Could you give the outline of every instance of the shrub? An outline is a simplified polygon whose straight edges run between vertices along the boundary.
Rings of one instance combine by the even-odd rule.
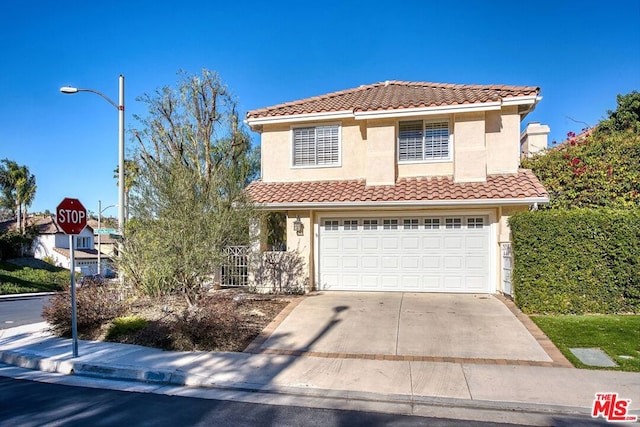
[[[239,303],[229,296],[215,296],[203,297],[198,306],[191,306],[185,309],[181,316],[175,323],[170,336],[172,344],[172,350],[186,351],[210,349],[215,351],[229,347],[229,343],[243,336],[244,323],[238,312]]]
[[[640,210],[582,209],[555,210],[516,213],[509,221],[512,230],[514,257],[514,273],[513,278],[516,304],[526,313],[558,313],[563,314],[586,313],[613,313],[640,312],[640,277],[637,273],[640,266]]]
[[[87,339],[94,339],[99,333],[102,325],[123,314],[126,308],[125,303],[120,299],[118,289],[107,286],[87,286],[76,288],[76,308],[78,336]],[[71,319],[71,298],[70,289],[54,295],[43,309],[43,317],[51,325],[54,332],[57,336],[71,337],[72,330]]]
[[[148,325],[148,321],[138,316],[126,316],[124,317],[119,317],[113,320],[107,331],[105,338],[107,340],[112,340],[117,337],[130,334],[138,331],[146,327]]]

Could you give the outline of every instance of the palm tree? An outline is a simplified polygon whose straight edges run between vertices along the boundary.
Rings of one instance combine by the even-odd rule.
[[[22,232],[24,232],[27,224],[28,212],[28,207],[32,204],[35,197],[37,187],[36,183],[35,176],[31,174],[26,166],[22,166],[20,169],[21,172],[19,177],[16,182],[16,201],[22,205],[22,212],[23,218],[21,222],[22,224]]]
[[[17,227],[20,232],[24,232],[26,227],[27,215],[27,209],[32,203],[35,197],[36,189],[36,183],[35,176],[29,172],[29,169],[25,165],[20,166],[14,161],[8,159],[4,159],[0,162],[4,165],[0,167],[0,185],[2,192],[2,197],[0,201],[1,206],[15,211]]]
[[[139,168],[137,163],[134,160],[126,159],[124,161],[124,187],[125,209],[125,218],[128,218],[129,216],[128,208],[129,194],[132,188],[137,185],[137,180],[139,173]],[[116,185],[118,185],[119,173],[119,166],[114,171],[114,177],[116,180]]]

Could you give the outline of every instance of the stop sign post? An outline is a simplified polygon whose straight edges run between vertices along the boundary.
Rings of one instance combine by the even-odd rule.
[[[78,199],[70,198],[66,198],[56,207],[56,221],[59,227],[65,234],[69,235],[70,259],[71,306],[72,316],[72,341],[73,357],[78,357],[77,325],[76,304],[75,273],[75,240],[74,236],[82,232],[87,223],[87,213],[85,208]]]

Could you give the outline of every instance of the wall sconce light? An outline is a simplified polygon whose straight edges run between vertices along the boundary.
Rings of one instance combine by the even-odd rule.
[[[301,220],[299,215],[298,215],[293,223],[294,230],[298,236],[303,236],[304,232],[304,225]]]

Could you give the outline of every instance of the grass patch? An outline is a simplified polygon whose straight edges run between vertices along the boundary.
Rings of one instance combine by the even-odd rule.
[[[640,315],[547,315],[530,317],[554,343],[563,354],[578,368],[599,369],[609,369],[633,372],[640,372]],[[584,365],[571,353],[569,349],[579,347],[598,347],[611,357],[619,366],[615,368],[601,368]],[[620,357],[629,355],[631,358]]]
[[[108,341],[113,340],[117,337],[130,334],[138,331],[147,327],[148,323],[144,318],[137,316],[128,316],[124,317],[115,318],[107,331],[105,339]]]
[[[64,286],[70,282],[69,271],[63,268],[49,265],[45,268],[34,268],[27,266],[22,266],[6,262],[0,261],[0,294],[10,294],[40,292],[58,291],[64,289]]]

